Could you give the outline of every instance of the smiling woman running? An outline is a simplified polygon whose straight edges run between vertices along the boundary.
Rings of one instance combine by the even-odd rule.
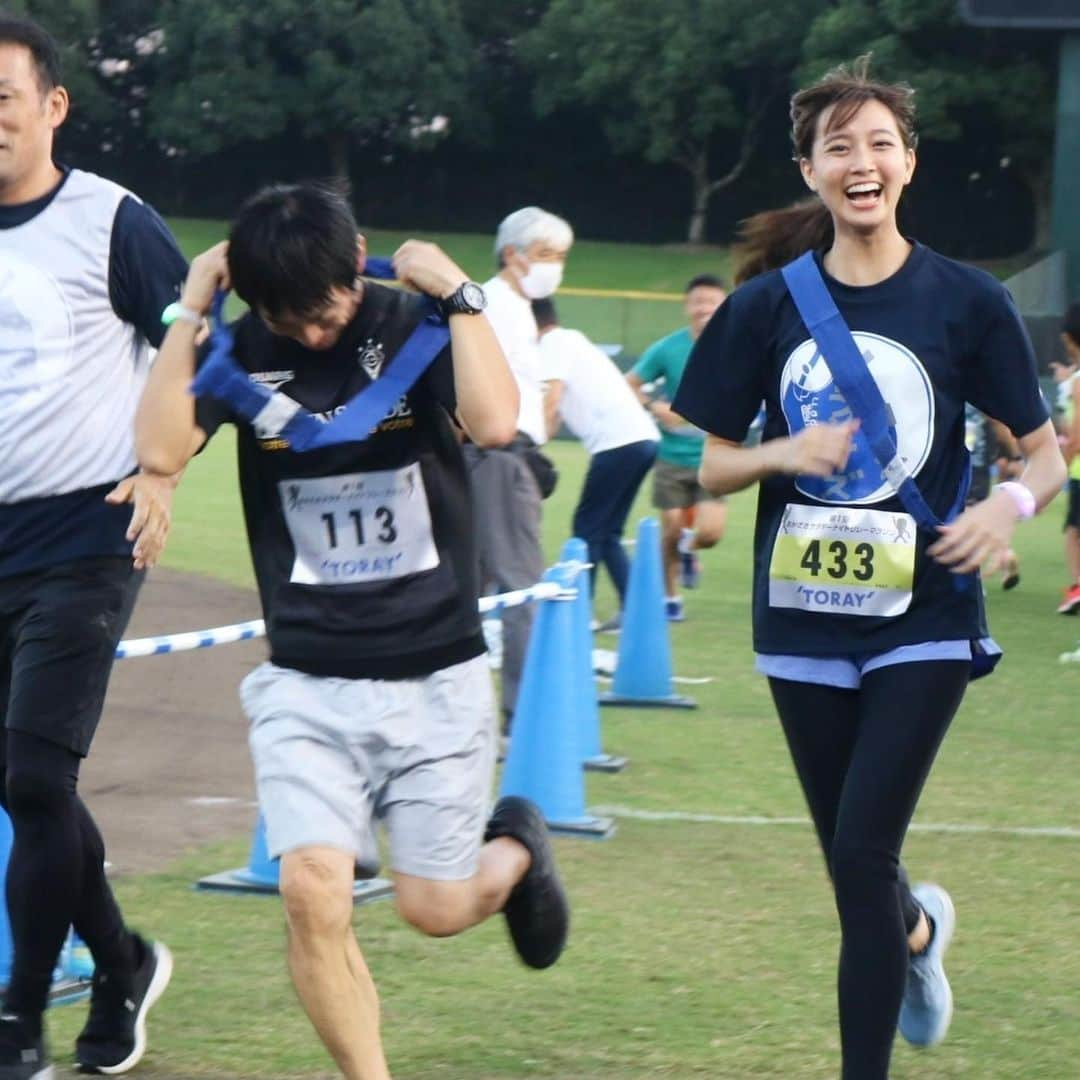
[[[753,619],[757,665],[768,681],[833,882],[842,933],[838,983],[843,1080],[885,1079],[896,1026],[909,1041],[925,1047],[943,1039],[952,1014],[952,994],[941,963],[956,920],[949,895],[937,885],[910,886],[899,862],[901,844],[935,755],[973,673],[992,666],[977,571],[1004,558],[1016,522],[1046,505],[1061,487],[1066,472],[1039,388],[1032,348],[1007,291],[988,274],[952,261],[901,235],[896,207],[915,170],[913,90],[871,80],[866,57],[794,95],[791,106],[796,159],[813,200],[748,221],[738,288],[715,315],[696,345],[673,408],[711,433],[701,470],[701,483],[715,493],[733,492],[760,481],[755,540]],[[965,401],[1001,421],[1016,435],[1027,465],[1024,475],[966,510]],[[843,358],[809,314],[823,349],[808,330],[788,285],[794,274],[820,288],[817,317],[839,309]],[[857,375],[880,391],[878,421],[844,391]],[[750,449],[740,445],[763,399],[768,412],[762,444]]]

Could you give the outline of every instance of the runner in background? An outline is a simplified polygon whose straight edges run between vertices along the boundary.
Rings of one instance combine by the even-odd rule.
[[[572,534],[587,542],[592,569],[593,595],[599,566],[605,565],[618,596],[619,610],[596,628],[610,632],[621,628],[621,618],[629,574],[629,562],[621,542],[626,520],[639,488],[656,457],[659,434],[655,422],[648,416],[615,363],[580,331],[561,327],[551,299],[533,301],[533,310],[539,330],[542,370],[546,385],[544,404],[548,435],[554,437],[562,421],[583,443],[591,458],[571,526]]]
[[[672,406],[691,351],[707,323],[726,298],[726,287],[719,277],[700,273],[686,285],[684,309],[689,324],[649,346],[625,378],[660,427],[660,445],[654,470],[653,504],[661,513],[662,547],[666,595],[665,608],[668,621],[682,621],[686,618],[679,586],[689,589],[698,587],[701,571],[698,551],[713,547],[722,539],[726,524],[725,498],[708,493],[698,482],[705,433],[679,415]],[[657,396],[650,396],[646,388],[658,383]]]

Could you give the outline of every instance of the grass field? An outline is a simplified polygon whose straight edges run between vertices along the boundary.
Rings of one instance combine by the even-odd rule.
[[[574,903],[573,939],[562,961],[548,973],[528,972],[512,957],[500,919],[452,941],[429,941],[399,924],[389,903],[358,909],[354,925],[382,993],[388,1054],[397,1080],[507,1080],[525,1077],[612,1080],[665,1077],[836,1079],[837,1049],[833,988],[837,933],[830,895],[809,826],[642,821],[624,817],[610,842],[558,840],[558,852]],[[1061,583],[1060,502],[1020,532],[1023,584],[1011,594],[988,588],[993,626],[1008,655],[993,678],[972,687],[916,816],[920,825],[1073,827],[1072,836],[1023,836],[1005,832],[912,832],[905,852],[913,875],[941,880],[953,893],[960,919],[949,968],[958,1001],[949,1041],[930,1053],[897,1046],[895,1080],[1063,1080],[1080,1075],[1080,948],[1076,941],[1080,852],[1080,665],[1060,666],[1056,656],[1076,643],[1080,622],[1052,614]],[[671,630],[677,672],[714,681],[689,688],[701,705],[697,712],[604,711],[604,747],[632,759],[624,774],[588,777],[589,804],[715,816],[803,817],[804,810],[763,682],[752,670],[747,616],[753,495],[732,499],[728,539],[705,559],[704,589],[688,596],[689,621]],[[277,901],[195,895],[190,884],[200,874],[245,861],[246,836],[151,876],[117,883],[130,919],[169,940],[178,958],[175,982],[153,1025],[153,1054],[139,1070],[148,1078],[325,1078],[334,1074],[293,997],[284,969],[282,916]],[[193,465],[178,494],[169,564],[244,584],[251,581],[233,485],[232,445],[224,431]],[[585,460],[578,445],[553,445],[563,480],[545,510],[545,545],[551,559],[566,535]],[[57,1011],[52,1030],[57,1051],[69,1046],[83,1013],[76,1007]],[[606,585],[597,603],[603,614],[611,608]]]

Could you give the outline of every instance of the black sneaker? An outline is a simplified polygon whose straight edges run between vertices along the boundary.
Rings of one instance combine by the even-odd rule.
[[[0,1080],[54,1080],[55,1074],[41,1035],[33,1037],[22,1018],[13,1014],[2,1014],[0,1018]]]
[[[487,825],[485,841],[507,836],[523,844],[531,855],[531,865],[525,876],[513,890],[503,909],[514,946],[524,964],[539,969],[549,967],[559,958],[567,939],[569,924],[569,904],[556,868],[545,820],[534,803],[518,796],[506,796],[499,800]]]
[[[170,981],[173,964],[171,952],[161,942],[147,942],[135,934],[138,964],[131,981],[125,985],[113,976],[95,972],[88,1020],[76,1041],[76,1060],[82,1072],[110,1075],[122,1074],[133,1068],[143,1056],[147,1046],[146,1015],[161,996]]]

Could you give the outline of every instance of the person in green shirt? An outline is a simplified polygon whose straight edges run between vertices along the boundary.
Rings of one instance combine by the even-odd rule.
[[[670,404],[676,393],[692,349],[713,314],[726,298],[725,282],[710,273],[692,277],[685,290],[685,309],[688,325],[650,345],[627,375],[628,381],[660,427],[661,439],[654,472],[653,505],[661,511],[663,559],[666,591],[665,608],[669,621],[682,621],[685,617],[678,587],[695,588],[701,571],[697,551],[713,547],[723,536],[726,520],[724,498],[711,495],[697,482],[705,434],[673,411]],[[659,392],[647,393],[648,386],[662,383]]]

